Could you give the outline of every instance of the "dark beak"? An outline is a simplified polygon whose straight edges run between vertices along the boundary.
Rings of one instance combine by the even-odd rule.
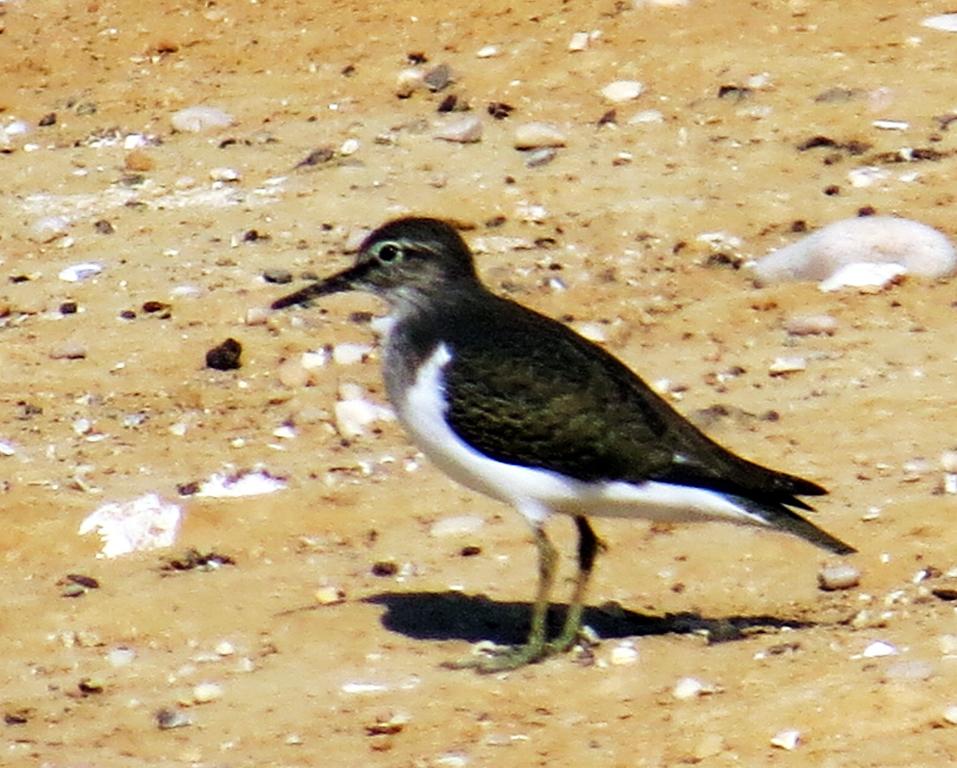
[[[311,300],[335,293],[351,290],[359,287],[359,283],[369,270],[369,266],[365,264],[357,264],[352,267],[310,285],[296,292],[278,299],[272,303],[271,308],[275,310],[282,309],[295,305],[308,305]]]

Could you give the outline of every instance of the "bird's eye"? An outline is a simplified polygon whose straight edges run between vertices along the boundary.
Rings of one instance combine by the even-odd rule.
[[[402,255],[402,251],[400,247],[393,243],[384,243],[378,250],[376,254],[378,259],[384,263],[390,263],[399,259]]]

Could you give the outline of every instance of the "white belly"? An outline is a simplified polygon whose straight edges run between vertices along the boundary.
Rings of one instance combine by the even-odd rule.
[[[447,403],[443,379],[443,368],[452,358],[446,345],[441,344],[420,369],[413,385],[408,389],[402,402],[394,403],[401,421],[415,443],[438,468],[463,485],[489,496],[514,505],[532,522],[542,522],[550,512],[616,517],[636,517],[673,522],[717,520],[750,524],[767,525],[761,518],[748,512],[721,494],[709,490],[652,481],[637,483],[618,481],[583,482],[553,471],[531,468],[496,460],[483,455],[455,434],[446,421]]]

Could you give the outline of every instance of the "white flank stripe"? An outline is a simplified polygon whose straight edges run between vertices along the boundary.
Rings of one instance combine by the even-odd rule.
[[[619,481],[583,482],[552,471],[531,468],[494,460],[480,453],[456,435],[446,422],[447,401],[444,389],[443,370],[452,358],[447,345],[441,344],[420,369],[414,384],[408,391],[404,401],[396,404],[399,418],[414,441],[436,466],[455,480],[472,489],[515,506],[532,523],[541,523],[550,512],[596,516],[639,518],[671,522],[719,520],[744,524],[767,525],[764,520],[734,503],[722,494],[704,489],[652,481],[637,484]]]

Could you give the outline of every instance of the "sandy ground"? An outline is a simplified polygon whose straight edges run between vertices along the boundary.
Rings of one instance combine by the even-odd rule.
[[[757,257],[811,229],[869,208],[934,224],[954,238],[955,130],[940,117],[954,113],[955,36],[919,26],[946,2],[700,2],[669,9],[619,3],[360,4],[284,1],[198,3],[23,0],[0,3],[0,127],[24,120],[32,129],[1,147],[0,223],[3,441],[0,633],[1,764],[13,766],[675,766],[951,766],[957,759],[957,730],[943,715],[957,703],[957,641],[955,496],[944,493],[940,454],[957,447],[957,296],[954,281],[908,282],[880,294],[824,294],[808,283],[756,289],[745,272],[721,263]],[[353,313],[383,310],[371,297],[345,296],[248,325],[246,316],[299,284],[303,272],[326,273],[350,262],[343,248],[355,232],[407,211],[456,218],[484,248],[479,269],[494,288],[554,316],[601,327],[607,347],[653,383],[666,379],[682,413],[726,406],[708,430],[735,451],[829,486],[815,521],[859,547],[860,587],[830,594],[817,589],[822,553],[786,536],[716,526],[654,531],[642,523],[598,522],[610,549],[600,560],[586,620],[602,639],[595,648],[497,677],[440,668],[479,640],[522,638],[536,569],[526,529],[513,511],[455,486],[418,457],[393,422],[345,442],[329,419],[341,383],[358,383],[383,402],[377,354],[280,380],[283,363],[324,345],[373,340]],[[79,523],[98,506],[154,493],[185,510],[174,547],[104,560],[97,536],[78,536]],[[289,483],[280,493],[236,499],[201,499],[178,490],[215,473],[260,465]],[[541,119],[560,127],[568,141],[551,163],[532,168],[512,145],[516,125]],[[412,57],[450,66],[456,81],[444,91],[396,98],[395,81]],[[436,129],[463,116],[436,112],[449,93],[484,121],[482,141],[464,145],[435,140]],[[233,114],[234,126],[201,134],[173,132],[171,114],[201,103]],[[781,327],[787,317],[821,311],[838,319],[834,336],[792,338]],[[204,368],[205,351],[230,336],[243,344],[242,368],[224,373]],[[191,547],[233,559],[218,569],[164,570]],[[644,95],[613,108],[599,90],[619,79],[643,81]],[[434,537],[432,523],[459,514],[485,521],[470,535]],[[57,277],[63,268],[89,261],[103,265],[100,275],[72,284]],[[775,357],[806,357],[806,371],[771,378]],[[678,700],[672,690],[686,676],[702,682],[704,695]],[[848,173],[865,165],[884,172],[871,186],[853,186]],[[934,149],[937,159],[894,163],[901,147]],[[68,573],[95,578],[100,586],[72,598]],[[585,52],[567,50],[575,31],[598,32]],[[571,555],[571,526],[557,519],[553,538]],[[290,269],[291,286],[264,282],[264,269]],[[837,145],[799,152],[798,144],[820,134]],[[295,169],[311,151],[331,147],[327,161]],[[771,744],[787,730],[801,733],[793,751]],[[486,114],[490,101],[515,107],[503,121]],[[628,123],[644,110],[660,110],[660,122]],[[216,683],[205,704],[193,701],[199,683]],[[874,128],[877,119],[907,121],[904,131]],[[315,596],[339,590],[345,601],[324,605]],[[897,653],[867,657],[880,640]],[[714,247],[698,237],[724,232]]]

